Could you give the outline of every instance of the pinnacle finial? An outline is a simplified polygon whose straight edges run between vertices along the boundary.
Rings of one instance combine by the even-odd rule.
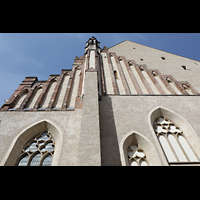
[[[99,45],[100,43],[93,35],[92,38],[88,38],[90,39],[86,42],[85,53],[87,53],[87,51],[93,49],[93,50],[97,50],[98,53],[100,53],[100,49]]]

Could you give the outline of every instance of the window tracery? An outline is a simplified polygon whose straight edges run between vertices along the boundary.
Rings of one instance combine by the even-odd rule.
[[[55,144],[54,140],[52,136],[49,132],[44,132],[38,134],[28,141],[22,150],[21,155],[20,153],[19,158],[16,165],[19,166],[51,166],[51,164],[54,152]]]
[[[133,144],[131,144],[128,148],[128,155],[129,165],[132,166],[148,166],[148,161],[147,163],[146,156],[144,150],[137,146]]]
[[[154,125],[154,130],[162,147],[167,158],[169,162],[199,162],[199,160],[197,156],[190,146],[180,128],[174,123],[170,120],[165,117],[160,117],[155,120]]]

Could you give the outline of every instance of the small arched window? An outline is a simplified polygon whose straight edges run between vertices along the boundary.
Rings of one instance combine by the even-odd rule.
[[[147,163],[146,156],[144,150],[134,144],[131,144],[128,148],[128,155],[129,165],[132,166],[148,166],[148,161]]]
[[[54,152],[55,145],[54,140],[52,136],[49,132],[44,132],[36,135],[28,141],[24,147],[23,148],[20,154],[16,163],[17,166],[51,166],[51,164]]]
[[[13,108],[14,109],[15,109],[19,108],[26,97],[27,93],[28,95],[28,90],[26,89],[21,92],[20,93],[17,98],[17,100],[14,105]]]
[[[173,122],[165,117],[161,116],[156,119],[154,123],[154,130],[156,134],[167,159],[169,163],[188,162],[199,162],[199,160],[197,156],[190,145],[187,141],[184,135],[184,134],[178,126]]]

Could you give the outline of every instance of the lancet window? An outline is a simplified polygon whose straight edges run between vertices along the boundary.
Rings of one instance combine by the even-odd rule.
[[[173,122],[165,117],[161,117],[157,118],[154,123],[154,130],[156,134],[167,159],[169,163],[186,162],[199,162],[199,160],[197,156],[190,145],[187,141],[184,135],[184,134],[178,126]]]
[[[16,164],[18,166],[51,166],[51,164],[54,152],[55,145],[54,140],[52,136],[49,132],[44,132],[38,134],[28,141],[22,150],[18,158],[18,160]]]

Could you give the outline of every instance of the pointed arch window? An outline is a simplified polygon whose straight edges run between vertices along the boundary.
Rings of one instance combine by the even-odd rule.
[[[148,166],[148,162],[147,162],[145,153],[143,149],[139,147],[134,144],[131,144],[128,148],[128,155],[129,165],[132,166]]]
[[[53,138],[51,134],[50,133],[45,131],[45,132],[37,134],[26,143],[21,152],[16,163],[17,166],[51,166],[52,159],[54,154],[55,143]]]
[[[198,157],[186,139],[183,132],[181,130],[176,124],[167,118],[162,116],[156,119],[154,123],[154,130],[160,143],[162,148],[169,163],[177,163],[184,162],[182,163],[195,162],[199,162],[199,158]]]

